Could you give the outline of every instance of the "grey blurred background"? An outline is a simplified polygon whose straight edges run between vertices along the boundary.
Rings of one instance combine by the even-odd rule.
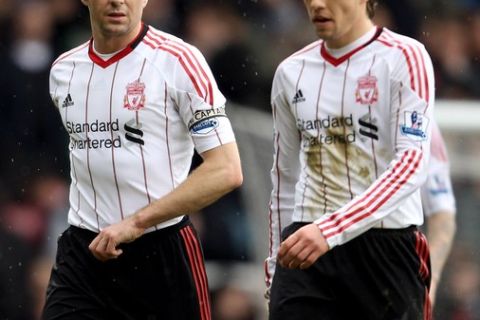
[[[264,298],[263,261],[268,251],[268,201],[270,190],[269,172],[272,159],[272,126],[269,101],[270,84],[276,67],[284,58],[316,39],[301,0],[150,0],[143,16],[146,23],[179,36],[198,47],[208,60],[220,88],[229,101],[227,111],[234,125],[243,162],[245,181],[242,187],[195,216],[194,221],[202,237],[212,295],[214,320],[266,320],[266,302]],[[88,40],[90,36],[88,12],[79,0],[0,0],[0,296],[0,319],[38,319],[50,268],[54,258],[57,237],[66,227],[69,174],[66,135],[48,95],[48,74],[50,65],[58,55]],[[375,20],[378,24],[423,41],[431,55],[436,73],[437,119],[447,142],[458,209],[457,218],[458,230],[454,246],[439,289],[434,319],[447,320],[480,320],[480,163],[480,0],[381,0]]]

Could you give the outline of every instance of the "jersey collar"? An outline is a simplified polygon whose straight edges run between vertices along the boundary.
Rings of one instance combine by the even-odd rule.
[[[321,55],[325,60],[331,64],[336,67],[344,62],[354,55],[356,53],[366,47],[378,38],[383,31],[383,28],[379,27],[377,27],[375,32],[373,36],[368,41],[353,49],[347,53],[339,57],[336,57],[329,53],[326,47],[325,42],[322,43],[321,48]]]
[[[146,34],[148,30],[148,26],[142,22],[141,30],[134,40],[131,42],[123,49],[107,60],[104,60],[95,53],[93,49],[93,38],[90,40],[88,53],[91,60],[96,64],[103,68],[106,68],[112,64],[118,61],[133,51],[142,40]]]

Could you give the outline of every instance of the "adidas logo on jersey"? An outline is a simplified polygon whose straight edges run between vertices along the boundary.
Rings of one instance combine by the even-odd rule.
[[[73,106],[74,104],[74,103],[73,99],[72,99],[70,94],[69,93],[65,99],[62,104],[62,108],[67,108],[65,107]]]
[[[299,89],[296,93],[292,101],[293,104],[297,104],[296,103],[307,101],[306,100],[304,97],[301,89]]]

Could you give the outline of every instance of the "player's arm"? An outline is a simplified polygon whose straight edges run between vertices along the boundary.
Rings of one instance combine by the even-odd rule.
[[[412,70],[400,51],[391,75],[391,119],[388,125],[391,129],[391,133],[395,155],[385,171],[361,194],[336,211],[324,215],[313,224],[302,227],[293,234],[283,243],[278,255],[282,265],[291,268],[307,268],[322,255],[332,248],[345,243],[365,232],[394,211],[409,197],[418,190],[425,180],[430,148],[430,132],[431,128],[427,123],[432,119],[434,99],[434,85],[433,68],[429,57],[424,48],[419,46],[418,50],[422,55],[422,65]]]
[[[430,298],[433,306],[435,299],[438,286],[444,266],[450,253],[456,229],[455,215],[453,211],[442,210],[436,212],[427,218],[427,234],[430,250],[431,267],[432,273],[430,292]]]
[[[203,208],[214,202],[227,193],[240,186],[242,182],[242,174],[239,155],[236,143],[232,142],[201,153],[203,160],[202,164],[190,174],[186,181],[180,185],[170,193],[157,201],[152,205],[141,210],[134,215],[135,225],[141,229],[145,229],[187,213],[200,211]]]
[[[239,155],[236,143],[232,142],[202,153],[203,163],[195,170],[189,176],[186,180],[171,192],[138,211],[133,215],[116,224],[104,228],[92,242],[89,247],[95,257],[103,261],[118,257],[123,251],[116,247],[122,243],[132,241],[141,236],[145,230],[160,223],[185,214],[196,212],[215,201],[227,193],[240,186],[243,181]]]
[[[438,286],[444,266],[450,253],[456,230],[456,211],[455,198],[453,193],[446,147],[438,127],[435,125],[432,131],[432,143],[428,177],[426,182],[422,187],[422,201],[427,221],[427,235],[430,251],[432,277],[431,286],[429,291],[432,304],[434,303]]]

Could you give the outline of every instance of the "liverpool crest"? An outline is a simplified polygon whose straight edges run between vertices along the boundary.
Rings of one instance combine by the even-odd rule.
[[[363,105],[370,105],[375,103],[378,99],[378,93],[377,78],[371,75],[367,75],[358,79],[357,83],[357,87],[355,95],[356,95],[356,102],[357,102]]]
[[[145,99],[146,99],[144,91],[145,89],[145,84],[137,80],[133,82],[128,84],[126,88],[126,93],[124,97],[124,108],[127,108],[128,110],[137,111],[143,108],[145,104]]]

